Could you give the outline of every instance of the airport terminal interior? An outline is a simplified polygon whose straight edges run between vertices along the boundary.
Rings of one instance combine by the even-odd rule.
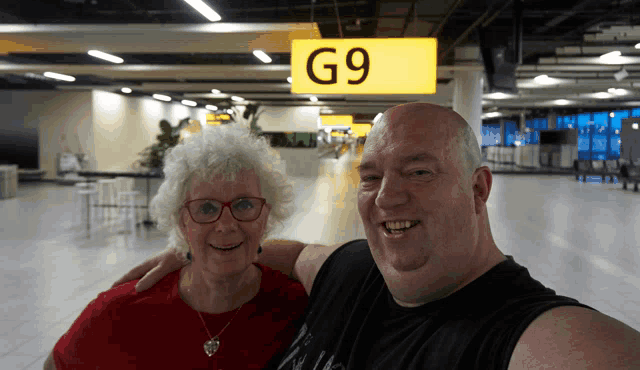
[[[280,167],[293,186],[293,213],[271,237],[329,245],[366,237],[356,204],[359,182],[358,169],[368,134],[386,109],[409,102],[425,102],[452,108],[471,124],[481,148],[484,165],[493,171],[493,185],[487,205],[492,233],[501,251],[529,269],[532,276],[561,295],[572,297],[640,331],[640,1],[583,0],[564,2],[546,0],[402,1],[269,0],[265,1],[103,0],[20,1],[0,3],[0,156],[0,273],[3,279],[0,324],[0,369],[42,369],[47,355],[88,303],[128,270],[167,247],[167,235],[158,230],[146,207],[162,182],[163,155],[181,140],[226,125],[244,125],[267,140],[280,156]],[[333,47],[346,61],[315,51]]]

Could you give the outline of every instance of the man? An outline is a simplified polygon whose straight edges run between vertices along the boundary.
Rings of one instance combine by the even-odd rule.
[[[447,108],[417,102],[388,109],[373,128],[366,142],[359,171],[358,207],[368,239],[330,247],[278,241],[266,243],[259,262],[290,273],[302,282],[311,297],[305,320],[277,369],[568,369],[640,369],[640,334],[626,325],[570,298],[559,296],[530,277],[526,269],[501,253],[492,237],[486,208],[493,177],[488,167],[481,167],[480,150],[472,130],[462,117]],[[172,253],[165,253],[134,270],[120,281],[133,279],[158,264],[137,286],[141,289],[182,264]]]

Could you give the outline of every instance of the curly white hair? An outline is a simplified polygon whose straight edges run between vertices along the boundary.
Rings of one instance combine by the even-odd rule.
[[[292,188],[281,168],[279,155],[270,146],[264,138],[260,138],[251,133],[248,128],[237,125],[226,125],[208,128],[187,138],[166,153],[164,164],[164,180],[150,204],[150,211],[153,219],[157,221],[159,230],[167,231],[169,235],[168,248],[172,248],[178,253],[185,255],[188,250],[188,246],[178,225],[180,210],[184,203],[193,180],[205,181],[216,175],[222,175],[226,180],[233,181],[237,173],[243,169],[253,170],[258,177],[262,195],[272,207],[267,222],[263,240],[273,232],[275,228],[291,215]]]

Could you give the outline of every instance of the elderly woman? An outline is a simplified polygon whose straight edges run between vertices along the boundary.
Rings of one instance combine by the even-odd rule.
[[[173,369],[261,369],[291,343],[295,330],[294,321],[300,318],[308,300],[303,287],[280,272],[256,263],[261,243],[276,224],[289,216],[285,205],[291,200],[290,188],[283,175],[273,166],[277,159],[265,140],[254,137],[244,128],[229,126],[213,128],[195,135],[169,152],[165,161],[165,179],[150,206],[160,228],[169,231],[169,247],[179,251],[192,262],[167,276],[150,290],[136,294],[134,281],[120,285],[102,293],[88,305],[66,334],[57,342],[45,368],[54,368],[93,369],[158,368]]]

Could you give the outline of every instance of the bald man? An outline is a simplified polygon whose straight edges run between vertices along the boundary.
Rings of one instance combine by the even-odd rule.
[[[266,243],[259,262],[288,273],[302,282],[311,298],[304,322],[290,348],[273,368],[280,369],[444,369],[640,369],[640,334],[628,326],[570,298],[557,295],[530,276],[527,269],[499,250],[492,236],[486,206],[492,183],[491,170],[482,166],[480,150],[473,131],[464,119],[450,109],[417,102],[388,109],[368,135],[359,169],[358,209],[364,224],[367,239],[329,247],[281,241]],[[146,262],[119,281],[130,280],[155,267],[138,285],[141,291],[170,271],[182,266],[181,259],[169,252]]]

